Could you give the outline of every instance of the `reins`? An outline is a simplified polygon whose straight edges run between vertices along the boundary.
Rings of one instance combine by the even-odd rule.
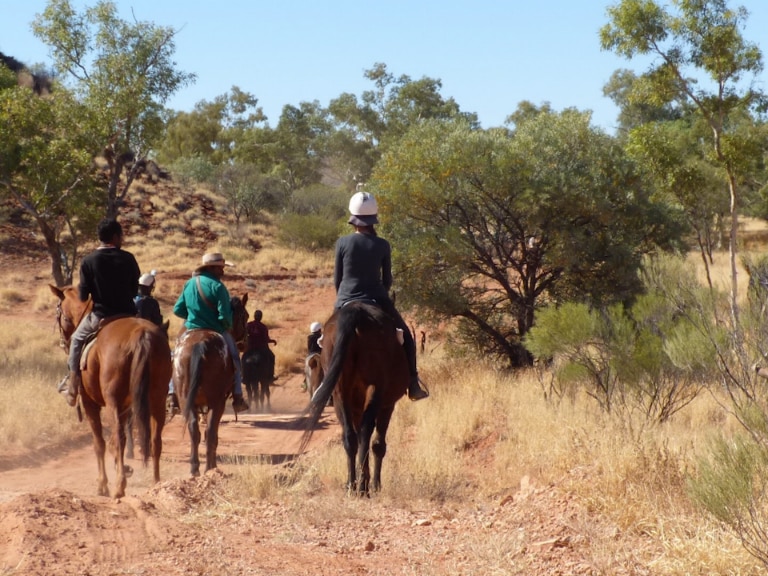
[[[58,327],[60,335],[60,339],[59,346],[68,351],[70,346],[71,334],[69,337],[65,336],[65,332],[62,323],[63,310],[62,305],[61,299],[57,304],[56,315],[56,323]],[[73,324],[76,330],[80,323],[90,310],[91,298],[90,296],[87,300],[80,316]]]

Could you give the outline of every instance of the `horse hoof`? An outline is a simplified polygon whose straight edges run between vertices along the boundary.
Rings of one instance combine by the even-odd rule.
[[[133,469],[132,467],[128,465],[124,465],[123,470],[124,470],[124,474],[126,478],[130,478],[131,477],[133,473]]]

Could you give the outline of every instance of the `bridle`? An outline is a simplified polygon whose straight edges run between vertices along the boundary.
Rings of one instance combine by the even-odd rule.
[[[242,304],[242,302],[238,302],[238,306],[243,312],[238,311],[237,316],[243,316],[242,325],[242,333],[239,337],[235,339],[235,343],[238,348],[244,349],[247,343],[247,337],[248,335],[246,327],[249,318],[249,314],[246,308]],[[237,315],[233,314],[233,328],[232,333],[234,339],[235,336],[234,332],[235,324],[235,316]]]
[[[71,336],[74,330],[68,335],[66,335],[62,322],[62,317],[64,316],[62,304],[61,300],[58,301],[56,311],[56,322],[59,332],[59,346],[63,349],[68,352],[70,347],[71,340]],[[89,299],[83,308],[80,316],[74,324],[75,330],[82,320],[87,314],[89,312],[91,299]]]

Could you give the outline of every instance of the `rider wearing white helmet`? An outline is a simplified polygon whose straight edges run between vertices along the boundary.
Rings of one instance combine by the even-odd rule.
[[[322,324],[316,321],[311,323],[310,328],[310,333],[307,338],[307,354],[309,355],[321,352],[321,348],[319,344],[319,341],[322,336]]]
[[[154,298],[152,294],[155,287],[155,277],[156,271],[153,270],[149,273],[142,274],[139,279],[138,294],[134,300],[137,310],[137,316],[151,321],[159,326],[163,324],[163,318],[158,301]]]
[[[358,191],[351,197],[349,205],[350,217],[348,221],[355,229],[353,233],[340,237],[336,244],[334,280],[337,296],[335,307],[339,308],[347,302],[355,300],[372,300],[395,320],[397,327],[402,329],[405,349],[410,371],[408,395],[411,400],[425,399],[429,394],[420,385],[416,364],[416,347],[410,330],[398,312],[389,296],[389,291],[393,282],[391,270],[391,248],[389,242],[377,235],[374,226],[378,221],[378,207],[375,197],[370,193]]]

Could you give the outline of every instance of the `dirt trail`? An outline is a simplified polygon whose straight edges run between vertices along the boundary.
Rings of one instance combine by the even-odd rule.
[[[241,413],[236,420],[230,408],[221,420],[218,455],[222,466],[237,459],[279,463],[295,457],[300,443],[302,411],[307,401],[307,395],[300,390],[301,376],[295,376],[272,390],[272,412],[268,414]],[[7,501],[22,494],[53,489],[70,491],[84,497],[91,497],[96,491],[96,462],[87,423],[82,422],[83,433],[59,446],[46,448],[32,453],[0,455],[0,502]],[[176,416],[167,423],[163,433],[163,450],[161,464],[161,480],[167,480],[189,477],[189,438],[180,417]],[[127,462],[135,470],[128,482],[127,495],[141,494],[153,484],[151,468],[144,469],[138,454],[135,459]],[[332,427],[329,421],[335,419],[329,410],[324,423],[312,443],[322,442]],[[110,483],[115,480],[108,465]],[[204,456],[204,444],[200,448]]]

